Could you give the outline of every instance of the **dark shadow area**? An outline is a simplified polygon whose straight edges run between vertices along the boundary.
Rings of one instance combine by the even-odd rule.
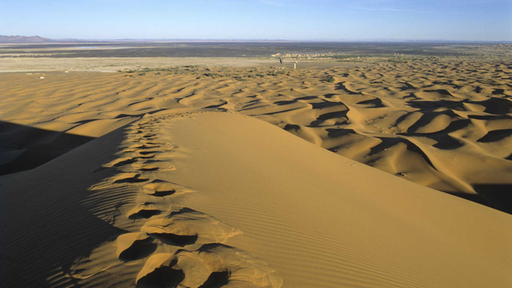
[[[141,219],[147,219],[152,217],[153,216],[161,214],[161,211],[154,209],[143,209],[129,216],[129,219],[134,219],[132,220]]]
[[[478,102],[472,102],[474,103],[482,105],[487,108],[483,111],[491,114],[505,114],[509,113],[512,109],[512,101],[504,98],[501,98],[491,97],[487,100],[486,100]]]
[[[407,133],[413,133],[417,131],[418,129],[427,125],[439,116],[444,115],[448,116],[451,119],[457,119],[457,115],[452,111],[448,110],[447,111],[439,112],[422,112],[422,114],[420,118],[412,125],[407,129]],[[469,120],[466,119],[462,119],[458,120],[454,120],[459,121],[466,120],[469,124]],[[455,130],[450,130],[450,132],[451,132]]]
[[[179,235],[171,233],[148,233],[147,235],[154,238],[159,240],[165,244],[176,246],[184,247],[184,246],[193,244],[197,241],[198,237],[198,235]]]
[[[133,243],[132,246],[125,250],[119,255],[119,259],[123,261],[132,261],[144,258],[150,255],[157,249],[157,244],[153,243],[153,239],[149,238],[142,240],[138,240]]]
[[[491,204],[487,205],[496,209],[507,213],[512,214],[512,184],[477,184],[473,186],[474,190]]]
[[[147,288],[172,288],[177,287],[184,280],[185,276],[184,272],[182,270],[178,270],[170,268],[176,264],[174,260],[170,265],[170,267],[166,266],[160,267],[156,269],[139,280],[136,287]]]
[[[496,130],[488,131],[488,133],[481,138],[476,141],[477,142],[481,142],[485,143],[494,142],[501,140],[512,135],[512,129],[502,129],[500,130]]]
[[[371,105],[367,108],[379,108],[386,107],[382,102],[382,100],[378,98],[374,98],[376,99],[372,99],[358,102],[357,104],[366,105]]]
[[[152,195],[151,193],[152,196],[161,197],[162,197],[174,194],[177,191],[173,189],[171,190],[162,190],[154,191]]]
[[[280,106],[289,105],[297,102],[297,100],[284,100],[282,101],[275,101],[273,104]]]
[[[304,96],[302,97],[298,97],[294,99],[297,101],[302,101],[316,99],[320,98],[317,96]],[[327,97],[327,95],[326,94],[326,97],[329,98],[331,97]],[[334,95],[333,93],[332,95]]]
[[[463,104],[469,101],[465,100],[461,101],[443,100],[432,101],[418,100],[412,100],[406,103],[413,108],[421,109],[423,113],[435,110],[441,108],[448,108],[453,110],[462,111],[466,111],[466,110]],[[418,97],[413,94],[412,93],[413,98],[418,99]]]
[[[112,183],[118,184],[125,183],[137,183],[146,182],[150,180],[146,178],[141,178],[138,174],[132,177],[126,178],[116,180]]]
[[[228,104],[228,102],[224,100],[220,100],[221,103],[219,104],[211,105],[204,107],[201,108],[204,109],[218,109],[216,108],[223,110],[221,109],[226,109],[224,108],[219,108],[222,106]]]
[[[403,138],[393,138],[375,137],[382,141],[381,143],[375,146],[370,149],[370,153],[368,155],[372,156],[381,152],[399,143],[404,143],[409,151],[415,152],[421,156],[425,161],[429,165],[436,170],[437,170],[433,164],[428,156],[424,153],[422,149],[415,144],[408,140]]]
[[[397,133],[397,135],[411,136],[422,137],[427,137],[438,142],[432,146],[439,149],[448,150],[455,149],[463,146],[464,144],[460,141],[450,136],[449,133],[462,129],[466,127],[471,123],[469,119],[461,119],[452,121],[445,129],[436,132],[426,133],[419,133],[413,132],[421,127],[428,124],[436,117],[441,114],[433,113],[435,114],[430,113],[424,115],[414,124],[410,127],[406,133]]]
[[[112,166],[117,167],[118,167],[130,164],[137,162],[137,159],[135,158],[131,158],[133,159],[128,159],[118,162]]]
[[[424,92],[433,92],[438,93],[443,96],[452,97],[454,97],[451,92],[445,89],[437,89],[433,90],[424,90]],[[439,77],[440,77],[440,75],[436,76]],[[444,84],[446,83],[441,83]]]
[[[128,190],[113,196],[110,190],[94,193],[88,189],[100,180],[112,177],[117,173],[117,169],[96,169],[116,158],[115,154],[124,138],[125,128],[121,128],[72,150],[68,148],[59,152],[69,151],[53,161],[47,162],[34,169],[1,177],[0,186],[0,287],[80,287],[74,279],[56,276],[67,274],[77,259],[87,259],[93,250],[127,232],[98,217],[92,211],[105,201],[105,197],[131,197],[131,193],[137,193]],[[15,141],[24,145],[25,141],[31,140],[33,147],[50,143],[54,145],[69,135],[2,122],[2,136],[19,136],[1,144],[4,152]],[[83,143],[79,142],[72,142],[77,145]]]
[[[140,168],[137,170],[142,171],[149,172],[153,171],[157,171],[160,169],[157,167],[142,167],[144,168]]]
[[[326,130],[328,133],[328,137],[331,138],[336,138],[341,137],[352,134],[358,134],[352,129],[333,128],[331,129],[326,129]]]
[[[351,95],[360,95],[363,93],[359,92],[353,91],[347,88],[344,84],[344,82],[341,82],[337,84],[335,89],[337,90],[341,90],[346,92],[347,93]]]
[[[312,104],[312,109],[321,109],[333,107],[338,106],[343,106],[346,108],[345,104],[341,102],[336,102],[326,101],[324,100],[323,102],[315,103],[310,103],[311,106]]]
[[[473,194],[458,192],[451,192],[441,191],[467,200],[477,203],[478,203],[485,206],[492,207],[494,208],[489,201],[482,196],[478,194]]]
[[[286,124],[283,129],[286,131],[290,131],[292,130],[296,132],[302,129],[301,128],[299,125],[293,124]]]
[[[229,278],[230,274],[229,271],[223,271],[221,272],[212,272],[207,280],[200,286],[197,288],[220,288],[225,285],[229,284]]]
[[[96,138],[47,130],[0,121],[0,149],[0,176],[27,170],[33,169],[66,153]]]
[[[328,120],[334,119],[345,118],[343,119],[339,119],[343,121],[337,122],[336,123],[337,126],[346,122],[348,118],[347,117],[348,110],[343,110],[345,111],[338,111],[326,113],[319,115],[316,120],[313,121],[309,124],[312,126],[318,126]]]

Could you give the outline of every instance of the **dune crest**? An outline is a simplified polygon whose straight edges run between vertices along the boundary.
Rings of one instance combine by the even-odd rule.
[[[175,158],[179,158],[182,149],[173,143],[169,134],[165,131],[166,125],[161,123],[165,119],[185,116],[179,115],[172,117],[145,118],[133,124],[127,132],[119,151],[116,155],[121,157],[101,166],[117,171],[116,175],[91,186],[89,190],[97,193],[112,194],[112,190],[128,186],[138,191],[134,203],[129,203],[129,198],[121,199],[116,203],[108,203],[119,212],[111,223],[115,226],[131,232],[119,235],[115,241],[108,240],[93,250],[90,257],[77,259],[66,276],[75,280],[82,286],[95,286],[98,280],[103,278],[105,273],[116,275],[115,279],[107,280],[110,285],[117,285],[118,278],[122,277],[126,264],[131,271],[137,266],[140,272],[127,276],[139,287],[277,287],[281,287],[282,281],[266,263],[239,249],[225,244],[232,237],[242,234],[241,231],[211,216],[183,205],[191,194],[195,191],[168,181],[169,172],[177,169],[159,169],[173,163]],[[117,247],[115,254],[112,247]],[[163,156],[159,160],[155,156]]]
[[[51,211],[51,223],[28,222],[23,230],[14,220],[2,229],[2,253],[8,260],[16,255],[16,262],[3,271],[7,286],[45,284],[41,286],[62,287],[72,284],[85,287],[106,286],[148,287],[329,287],[359,286],[364,287],[481,287],[485,285],[506,287],[512,284],[506,267],[510,267],[511,217],[507,214],[406,181],[327,151],[263,121],[238,114],[212,112],[163,115],[148,117],[82,146],[36,169],[2,179],[9,197],[4,206],[23,199],[24,207],[39,206],[24,217],[25,210],[3,210],[5,219],[24,219],[28,217],[48,221],[47,211]],[[44,236],[43,241],[19,241],[35,233],[42,236],[63,232],[74,233],[72,237],[54,238]],[[33,264],[31,249],[54,251],[38,257],[37,266]],[[30,190],[38,186],[39,197],[26,197],[15,192]],[[172,170],[140,170],[144,165],[173,166]],[[34,274],[32,279],[14,276],[21,267]],[[60,184],[47,185],[48,176],[64,179]],[[68,210],[76,210],[71,216],[65,217]],[[75,248],[61,250],[69,245]]]

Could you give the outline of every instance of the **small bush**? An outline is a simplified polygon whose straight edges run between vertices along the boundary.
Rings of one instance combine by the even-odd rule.
[[[333,83],[335,80],[335,78],[331,75],[329,75],[323,80],[330,83]]]

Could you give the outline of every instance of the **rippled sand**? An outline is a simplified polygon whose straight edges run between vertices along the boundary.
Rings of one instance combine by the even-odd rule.
[[[512,208],[509,195],[512,185],[512,92],[510,82],[512,66],[503,63],[442,61],[401,64],[385,63],[370,67],[290,70],[274,68],[197,68],[127,73],[52,72],[43,74],[7,73],[0,76],[0,138],[0,175],[2,224],[0,252],[7,265],[1,279],[8,287],[27,286],[221,287],[510,287],[511,248],[510,215]]]

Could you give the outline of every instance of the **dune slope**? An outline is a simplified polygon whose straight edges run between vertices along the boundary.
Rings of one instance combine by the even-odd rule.
[[[509,269],[512,265],[512,236],[510,215],[406,181],[323,149],[263,121],[238,114],[204,113],[151,116],[92,141],[35,169],[1,178],[2,198],[0,205],[2,227],[0,253],[8,264],[2,271],[2,281],[7,287],[34,286],[66,287],[71,285],[102,287],[264,287],[508,287],[512,285]]]

